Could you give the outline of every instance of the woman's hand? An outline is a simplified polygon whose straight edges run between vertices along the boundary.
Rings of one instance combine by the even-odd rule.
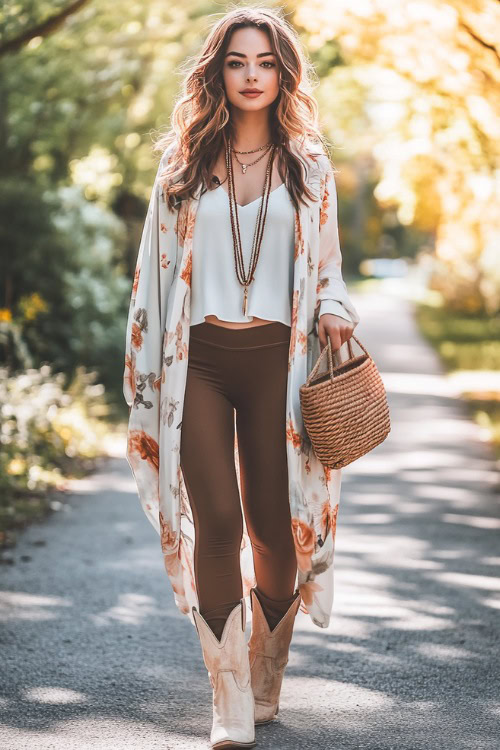
[[[337,350],[351,337],[355,327],[345,319],[339,316],[329,313],[325,313],[319,317],[318,332],[321,352],[327,344],[329,336],[331,342],[332,353]]]

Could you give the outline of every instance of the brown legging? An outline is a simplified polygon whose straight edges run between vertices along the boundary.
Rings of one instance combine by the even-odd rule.
[[[226,619],[243,595],[240,562],[240,548],[243,530],[242,506],[251,543],[256,580],[256,592],[272,630],[297,596],[294,586],[297,570],[290,516],[286,446],[286,400],[290,327],[279,321],[236,330],[205,322],[191,326],[187,376],[183,410],[180,459],[195,525],[194,569],[200,612],[220,640]],[[240,466],[241,505],[234,458],[235,411]]]

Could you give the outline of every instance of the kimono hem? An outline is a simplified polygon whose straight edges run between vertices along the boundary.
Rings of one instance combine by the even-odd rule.
[[[194,574],[195,525],[180,463],[180,441],[189,349],[193,234],[201,184],[192,198],[182,201],[179,208],[170,213],[164,197],[160,177],[173,150],[170,145],[160,161],[141,238],[134,277],[127,324],[123,392],[130,409],[126,456],[134,477],[143,511],[158,533],[166,572],[172,585],[176,606],[195,625],[191,607],[199,607]],[[341,471],[324,467],[314,454],[302,420],[299,391],[320,354],[317,326],[321,302],[328,299],[341,304],[356,328],[360,318],[348,296],[341,272],[342,259],[338,236],[336,187],[332,165],[328,157],[292,140],[291,145],[303,165],[305,181],[315,198],[294,211],[294,276],[286,403],[286,440],[291,527],[297,558],[297,585],[301,593],[301,610],[319,627],[328,628],[333,603],[335,538],[341,486]],[[240,552],[243,595],[246,599],[256,584],[251,546],[242,509],[244,529]],[[235,430],[234,453],[236,471],[241,494],[237,436]]]

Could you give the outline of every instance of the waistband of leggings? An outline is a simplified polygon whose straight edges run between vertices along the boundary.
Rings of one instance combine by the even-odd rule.
[[[275,321],[271,323],[237,329],[229,328],[205,321],[190,327],[190,339],[203,342],[217,347],[229,349],[249,349],[288,344],[290,340],[291,327],[279,321]]]

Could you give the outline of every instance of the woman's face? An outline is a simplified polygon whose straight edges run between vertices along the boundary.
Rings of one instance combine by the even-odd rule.
[[[279,73],[277,59],[273,53],[268,33],[254,27],[246,27],[235,30],[230,38],[223,66],[223,79],[227,97],[230,104],[244,111],[257,111],[269,106],[275,100],[279,93]],[[244,95],[243,91],[249,88],[258,89],[261,93],[250,96]]]

